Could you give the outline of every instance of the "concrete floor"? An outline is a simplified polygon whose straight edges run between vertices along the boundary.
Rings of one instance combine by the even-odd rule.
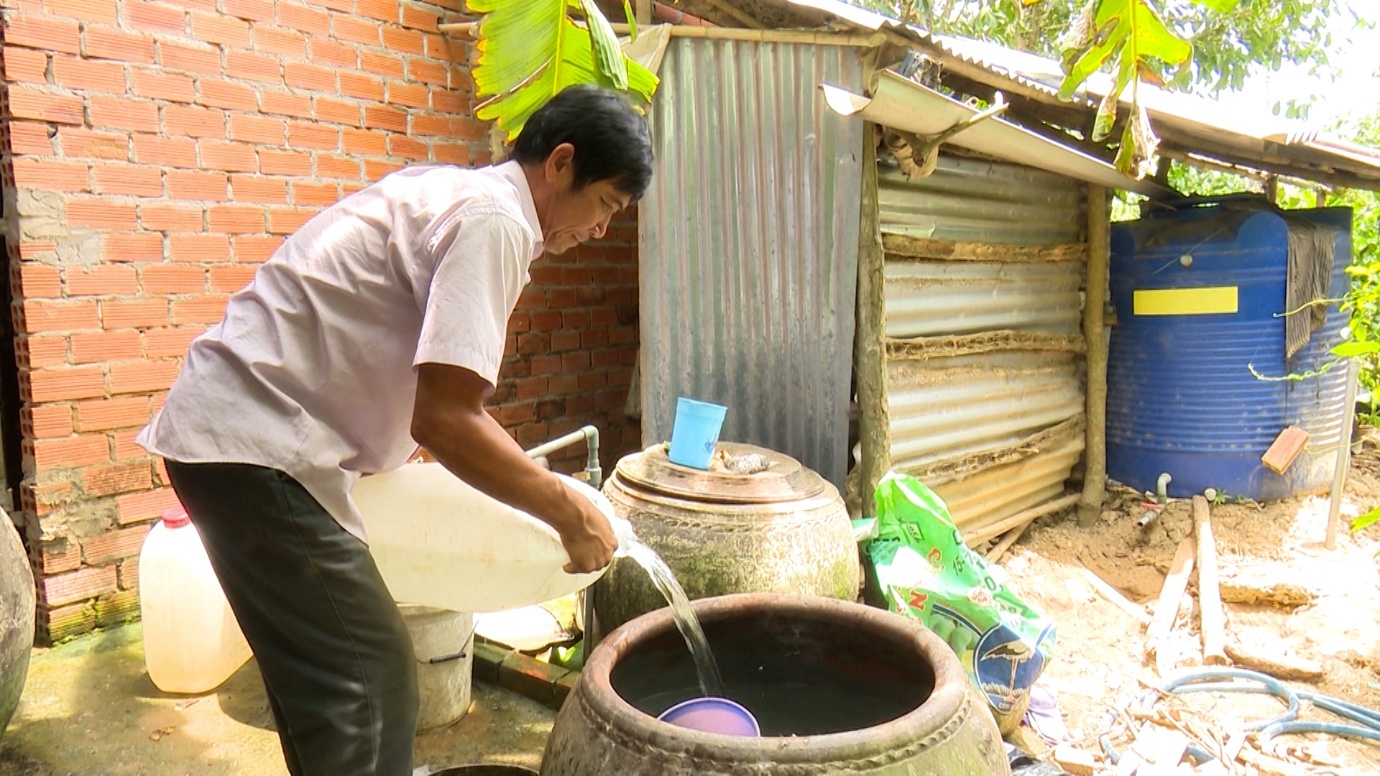
[[[278,776],[287,773],[257,669],[252,659],[213,694],[193,697],[165,695],[156,689],[144,671],[140,626],[136,623],[83,637],[53,649],[35,649],[20,706],[0,741],[0,773],[9,776],[112,776],[131,774],[207,776]],[[433,768],[478,763],[511,764],[537,769],[555,713],[534,701],[490,684],[475,682],[470,711],[456,724],[418,736],[413,763]]]

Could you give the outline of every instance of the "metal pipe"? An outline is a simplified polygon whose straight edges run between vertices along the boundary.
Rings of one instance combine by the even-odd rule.
[[[590,485],[597,490],[602,486],[602,472],[599,459],[599,431],[594,425],[587,425],[575,431],[526,451],[528,456],[534,459],[539,459],[584,440],[587,444],[588,456],[585,471]]]

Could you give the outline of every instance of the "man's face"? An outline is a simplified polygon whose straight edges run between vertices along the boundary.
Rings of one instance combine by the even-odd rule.
[[[574,169],[571,161],[565,160],[553,165],[548,159],[548,169],[552,185],[552,198],[543,224],[545,251],[551,254],[561,254],[589,240],[602,237],[612,216],[629,205],[631,196],[620,190],[609,180],[594,181],[577,190],[573,184]]]

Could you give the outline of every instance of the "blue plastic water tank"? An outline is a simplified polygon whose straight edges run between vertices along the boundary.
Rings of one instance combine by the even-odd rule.
[[[1343,438],[1346,368],[1336,367],[1320,375],[1287,380],[1260,379],[1305,375],[1331,361],[1327,351],[1341,339],[1349,317],[1331,302],[1324,324],[1294,356],[1286,359],[1285,324],[1289,226],[1284,218],[1270,210],[1241,210],[1219,204],[1152,215],[1113,226],[1111,244],[1111,291],[1117,319],[1111,335],[1108,369],[1107,475],[1142,491],[1153,491],[1162,471],[1172,475],[1168,495],[1184,498],[1210,489],[1263,501],[1327,489],[1331,483],[1337,445]],[[1287,215],[1336,230],[1331,297],[1339,300],[1349,287],[1345,269],[1351,259],[1351,210],[1334,208],[1291,212]],[[1311,436],[1305,451],[1282,476],[1265,467],[1260,459],[1282,430],[1297,424]]]

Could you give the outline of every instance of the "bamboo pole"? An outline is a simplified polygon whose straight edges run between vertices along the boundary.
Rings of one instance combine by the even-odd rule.
[[[1087,415],[1084,483],[1078,521],[1080,527],[1091,527],[1100,515],[1106,488],[1106,452],[1107,350],[1105,334],[1104,310],[1106,299],[1110,245],[1109,240],[1108,190],[1101,185],[1088,184],[1088,258],[1086,288],[1083,316],[1083,330],[1086,343],[1087,381],[1086,411]]]
[[[1193,496],[1192,506],[1197,538],[1197,553],[1200,623],[1204,662],[1208,665],[1223,665],[1229,663],[1225,651],[1225,621],[1220,592],[1215,541],[1213,537],[1209,504],[1204,496]]]
[[[856,303],[856,320],[854,364],[856,373],[857,398],[860,409],[860,441],[859,484],[863,515],[871,514],[876,486],[890,468],[890,430],[888,397],[886,393],[885,306],[884,255],[881,238],[875,124],[863,123],[863,137]]]
[[[1348,363],[1347,381],[1344,401],[1343,422],[1338,442],[1339,446],[1336,456],[1325,539],[1325,549],[1335,550],[1339,519],[1339,514],[1346,478],[1350,464],[1351,432],[1355,407],[1355,397],[1359,375],[1359,362],[1352,358]]]
[[[995,522],[975,528],[969,531],[963,526],[958,526],[964,537],[964,542],[970,546],[979,544],[1018,526],[1027,524],[1038,518],[1064,509],[1077,503],[1081,497],[1077,494],[1071,494],[1025,510]]]
[[[883,33],[838,33],[802,30],[764,30],[722,27],[710,27],[683,25],[670,25],[671,37],[679,37],[775,43],[807,43],[816,45],[845,46],[869,48],[881,45],[887,39]],[[443,33],[474,39],[478,36],[479,22],[439,24],[438,30]],[[623,23],[611,24],[616,34],[625,35],[630,31],[629,26]]]

